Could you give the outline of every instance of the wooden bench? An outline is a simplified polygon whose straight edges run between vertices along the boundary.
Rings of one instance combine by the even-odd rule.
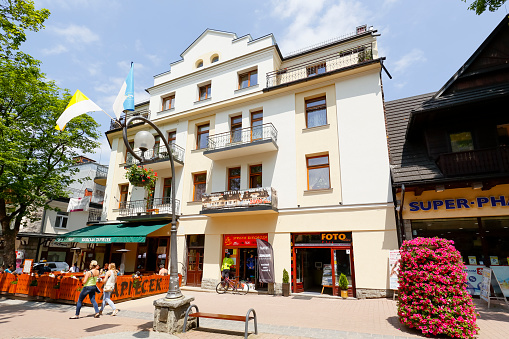
[[[258,334],[257,327],[257,322],[256,313],[254,309],[250,308],[245,316],[234,315],[220,314],[199,312],[197,305],[191,304],[187,310],[185,315],[183,329],[183,333],[187,332],[186,331],[187,325],[187,321],[188,317],[197,318],[197,329],[199,326],[199,318],[207,318],[223,320],[240,321],[245,322],[245,339],[249,338],[248,337],[248,330],[249,320],[254,320],[254,326],[255,334]],[[195,312],[190,314],[192,308],[195,308]],[[253,315],[251,317],[250,315],[252,311]]]

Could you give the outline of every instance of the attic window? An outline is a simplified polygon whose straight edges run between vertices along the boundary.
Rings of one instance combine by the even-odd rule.
[[[196,68],[204,67],[203,66],[203,59],[202,61],[201,59],[197,61],[196,64]]]
[[[214,63],[219,61],[219,57],[216,53],[216,55],[213,55],[211,58],[211,63]]]

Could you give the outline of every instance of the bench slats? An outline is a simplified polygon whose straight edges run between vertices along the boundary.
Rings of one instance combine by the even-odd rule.
[[[191,317],[195,317],[208,318],[226,320],[238,321],[242,321],[245,322],[246,320],[246,316],[231,315],[221,314],[210,313],[198,312],[194,312],[196,313],[191,313],[187,316]],[[250,316],[249,319],[254,319],[254,317]]]

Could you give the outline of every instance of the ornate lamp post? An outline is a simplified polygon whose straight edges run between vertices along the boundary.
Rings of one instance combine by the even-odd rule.
[[[141,152],[141,156],[136,154],[129,144],[127,136],[127,127],[134,121],[139,120],[148,124],[156,131],[166,147],[169,155],[172,176],[171,179],[171,211],[172,215],[170,245],[170,277],[169,288],[165,299],[178,299],[184,297],[179,288],[177,262],[177,233],[176,222],[175,199],[175,169],[173,155],[167,140],[163,134],[157,126],[149,120],[141,116],[135,116],[127,120],[123,128],[123,139],[128,152],[142,164],[147,160],[150,160],[144,158],[144,153],[154,147],[155,139],[153,135],[147,131],[141,131],[137,133],[134,140],[135,144],[135,148],[139,148]]]

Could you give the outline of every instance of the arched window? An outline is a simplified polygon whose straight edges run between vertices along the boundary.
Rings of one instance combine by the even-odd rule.
[[[202,61],[201,59],[197,61],[196,64],[196,68],[204,67],[203,66],[203,59]]]
[[[219,61],[219,56],[216,54],[212,56],[211,59],[211,63],[214,63]]]

